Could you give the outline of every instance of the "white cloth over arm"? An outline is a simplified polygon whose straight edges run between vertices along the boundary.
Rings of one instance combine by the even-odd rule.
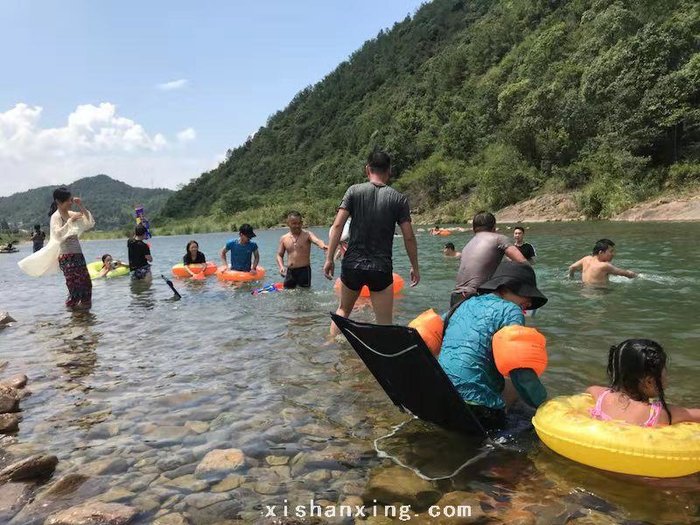
[[[43,248],[38,251],[19,261],[18,265],[23,272],[33,277],[37,277],[58,272],[59,268],[58,260],[60,252],[60,244],[68,237],[74,235],[78,236],[84,232],[94,227],[94,219],[90,212],[85,213],[81,219],[72,221],[67,221],[64,225],[58,210],[51,216],[50,225],[50,240]]]

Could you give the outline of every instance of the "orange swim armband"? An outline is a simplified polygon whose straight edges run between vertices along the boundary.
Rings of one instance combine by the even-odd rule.
[[[426,345],[435,357],[439,355],[442,343],[444,324],[442,317],[436,313],[432,308],[424,312],[410,322],[408,326],[417,330]]]
[[[535,329],[518,325],[509,325],[500,330],[492,337],[492,348],[496,366],[499,372],[504,376],[508,376],[512,370],[520,368],[530,368],[540,377],[547,367],[546,337]]]

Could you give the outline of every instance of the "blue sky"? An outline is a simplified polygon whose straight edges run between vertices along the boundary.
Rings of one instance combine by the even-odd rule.
[[[2,0],[0,10],[0,196],[42,185],[61,183],[102,172],[134,185],[174,187],[217,165],[228,148],[237,146],[266,122],[267,117],[284,107],[299,90],[322,79],[366,40],[415,12],[422,2],[416,0],[294,1],[94,1]]]

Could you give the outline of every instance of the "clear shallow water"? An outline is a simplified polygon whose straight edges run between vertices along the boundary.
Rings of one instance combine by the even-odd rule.
[[[2,375],[27,372],[33,394],[22,402],[24,420],[16,440],[3,442],[9,452],[48,451],[59,456],[58,476],[88,470],[93,476],[60,507],[110,490],[116,499],[145,510],[140,519],[147,524],[160,508],[188,512],[196,523],[210,523],[238,513],[245,522],[259,520],[261,505],[314,498],[338,502],[362,492],[370,474],[390,462],[375,455],[373,439],[388,434],[393,426],[404,420],[347,344],[326,344],[329,312],[338,306],[331,282],[322,277],[322,251],[312,250],[313,289],[252,297],[250,285],[237,288],[210,277],[206,282],[174,281],[184,299],[175,303],[168,287],[156,277],[150,287],[134,285],[126,278],[95,282],[92,312],[74,315],[63,308],[66,289],[61,275],[34,280],[20,273],[15,262],[28,253],[28,244],[18,254],[0,255],[1,310],[8,310],[19,322],[0,333],[0,360],[10,361]],[[544,379],[551,394],[569,394],[605,380],[607,347],[629,337],[648,337],[660,341],[671,355],[669,399],[678,404],[700,405],[697,383],[700,323],[695,306],[700,286],[698,225],[601,223],[532,225],[526,237],[538,250],[537,280],[551,302],[528,321],[547,335],[551,363]],[[564,460],[527,437],[518,450],[494,451],[450,480],[435,483],[442,492],[465,490],[482,496],[482,507],[498,513],[499,504],[532,510],[540,523],[561,523],[590,511],[603,512],[612,522],[693,523],[699,520],[700,482],[699,476],[666,482],[643,480],[596,471]],[[422,282],[395,300],[395,322],[404,325],[428,307],[446,310],[458,263],[444,258],[439,250],[448,239],[460,247],[470,238],[466,232],[439,238],[418,232]],[[381,446],[425,474],[438,477],[452,471],[475,452],[472,446],[442,431],[412,421]],[[568,264],[588,253],[595,239],[611,237],[618,245],[616,264],[642,273],[637,280],[616,279],[608,290],[590,290],[566,279]],[[242,448],[247,458],[240,487],[222,491],[187,478],[209,449]],[[154,275],[169,274],[170,266],[180,261],[189,237],[153,238]],[[261,231],[257,239],[269,282],[279,280],[274,257],[281,230]],[[126,240],[82,242],[88,262],[108,252],[117,257],[126,257]],[[229,234],[195,235],[208,259],[215,261]],[[395,270],[406,278],[408,265],[400,237],[395,239]],[[25,520],[38,519],[52,508],[24,509]],[[354,318],[371,321],[371,309],[360,306]],[[272,466],[267,456],[286,456],[288,464]],[[326,229],[314,230],[325,238]]]

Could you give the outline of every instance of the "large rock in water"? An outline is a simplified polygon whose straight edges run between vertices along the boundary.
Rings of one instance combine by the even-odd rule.
[[[18,426],[20,419],[18,414],[9,413],[7,414],[0,414],[0,433],[14,432],[18,430]]]
[[[136,509],[125,505],[114,503],[87,502],[87,503],[64,510],[49,516],[43,525],[126,525],[132,521],[138,512]]]
[[[17,411],[19,404],[20,397],[15,389],[11,387],[6,385],[0,384],[0,414],[13,412]]]
[[[375,499],[380,503],[390,504],[398,502],[408,504],[418,509],[426,508],[440,499],[440,492],[429,482],[420,478],[408,469],[396,466],[383,468],[373,474],[368,484],[363,499],[370,505]]]
[[[0,471],[0,483],[4,483],[8,481],[18,481],[44,479],[49,478],[53,473],[58,462],[58,457],[51,455],[34,455],[11,464]]]
[[[26,386],[28,381],[28,377],[24,374],[17,374],[7,379],[0,380],[0,385],[8,386],[15,389],[21,389]]]
[[[202,479],[205,478],[222,478],[242,466],[245,462],[245,457],[243,453],[240,449],[215,449],[206,454],[195,470],[195,477]]]

